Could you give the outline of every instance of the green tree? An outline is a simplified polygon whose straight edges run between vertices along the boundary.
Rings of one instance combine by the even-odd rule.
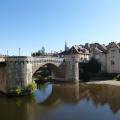
[[[91,58],[91,60],[86,64],[85,65],[83,69],[84,69],[84,72],[94,73],[98,73],[101,69],[101,63],[97,60],[95,58]]]
[[[83,81],[89,81],[91,77],[92,78],[97,73],[101,71],[101,63],[97,60],[95,58],[92,58],[89,62],[82,65],[83,72],[82,73],[80,73],[80,79],[83,79]],[[81,67],[81,66],[80,66]],[[80,69],[81,69],[81,68]]]
[[[34,52],[30,55],[34,57],[37,56],[42,56],[46,55],[44,45],[41,49],[36,52]]]
[[[45,50],[44,45],[41,49],[42,56],[43,55],[45,55]]]

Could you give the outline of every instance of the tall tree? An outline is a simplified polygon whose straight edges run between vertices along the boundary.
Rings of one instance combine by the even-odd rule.
[[[46,54],[45,51],[44,45],[41,49],[36,52],[34,52],[30,55],[35,56],[41,56]]]
[[[42,46],[41,51],[42,55],[45,55],[45,50],[44,46]]]

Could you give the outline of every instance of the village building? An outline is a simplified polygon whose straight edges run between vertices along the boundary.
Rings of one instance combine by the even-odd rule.
[[[84,45],[75,45],[68,49],[64,51],[59,54],[61,56],[66,56],[67,54],[67,58],[71,59],[74,56],[80,56],[78,57],[80,62],[88,61],[92,58],[94,58],[98,60],[101,64],[101,72],[114,73],[120,73],[120,43],[119,43],[112,42],[107,45],[96,43],[91,44],[87,43]]]
[[[85,62],[89,61],[90,56],[89,58],[90,55],[89,50],[84,47],[85,46],[79,45],[75,45],[71,47],[71,48],[64,51],[59,54],[59,55],[68,59],[72,59],[74,57],[78,58],[77,59],[77,61],[81,62]]]

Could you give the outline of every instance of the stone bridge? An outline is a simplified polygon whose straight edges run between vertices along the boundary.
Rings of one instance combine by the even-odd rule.
[[[63,74],[64,74],[63,70],[64,72],[64,64],[63,60],[65,60],[63,58],[51,57],[47,58],[49,57],[44,57],[34,58],[36,57],[32,58],[32,76],[35,74],[33,73],[37,73],[35,72],[42,67],[42,66],[47,65],[50,69],[52,72],[52,77],[54,77],[54,79],[59,78],[57,79],[64,78]]]
[[[32,78],[33,76],[36,72],[39,69],[43,66],[46,65],[51,69],[52,73],[52,77],[55,79],[61,80],[64,81],[70,81],[75,82],[79,81],[79,62],[80,62],[79,58],[75,56],[67,57],[67,56],[63,58],[53,57],[35,57],[17,56],[8,56],[4,57],[1,57],[0,60],[0,91],[5,92],[6,92],[7,89],[15,88],[18,86],[24,87],[32,83]]]

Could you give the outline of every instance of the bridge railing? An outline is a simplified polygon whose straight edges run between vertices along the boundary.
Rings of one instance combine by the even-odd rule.
[[[7,56],[9,57],[2,58],[0,59],[3,63],[3,61],[8,62],[17,62],[15,63],[20,62],[25,62],[30,63],[28,62],[32,63],[36,63],[47,62],[54,62],[59,63],[63,62],[64,59],[63,58],[55,57],[42,57],[44,58],[40,57],[34,57],[20,56]]]
[[[31,56],[34,58],[60,58],[55,56],[49,56],[51,55],[47,56],[49,55],[45,56],[46,55],[42,56]]]
[[[59,63],[63,62],[64,59],[63,58],[53,57],[50,58],[46,57],[48,58],[44,57],[46,58],[36,57],[32,59],[34,60],[32,61],[37,62],[37,61],[40,62],[38,61],[43,62],[58,62],[56,63],[60,62]]]

